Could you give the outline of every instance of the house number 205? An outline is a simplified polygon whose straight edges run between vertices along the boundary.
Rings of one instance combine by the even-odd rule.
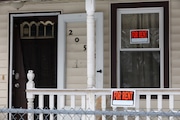
[[[77,37],[73,40],[77,43],[80,41],[79,37]],[[83,45],[83,51],[86,51],[87,47],[87,45]],[[73,35],[73,30],[69,30],[69,35]]]

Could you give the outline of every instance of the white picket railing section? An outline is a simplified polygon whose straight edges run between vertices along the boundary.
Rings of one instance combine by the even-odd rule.
[[[35,88],[34,86],[33,78],[28,78],[29,80],[27,84],[27,88],[26,93],[27,93],[28,109],[33,109],[34,107],[34,99],[36,95],[38,98],[38,107],[42,109],[45,107],[47,107],[50,109],[55,109],[53,108],[62,109],[69,108],[78,109],[80,108],[86,110],[103,110],[101,111],[110,110],[116,110],[118,109],[133,110],[131,109],[140,110],[142,109],[148,111],[152,110],[157,111],[162,111],[169,110],[174,111],[178,109],[180,104],[179,105],[180,99],[180,89],[178,88],[160,88],[152,89],[154,88],[146,89],[135,89],[136,93],[136,101],[135,108],[121,108],[111,107],[110,102],[111,90],[113,89],[49,89]],[[45,106],[44,107],[45,96],[48,96],[48,102],[49,102],[48,106]],[[33,120],[33,119],[32,115],[34,114],[29,113],[29,120]],[[39,116],[39,120],[43,120],[43,114],[42,114],[40,115]],[[50,120],[54,119],[54,115],[50,115]],[[95,115],[94,117],[91,117],[91,120],[95,120],[96,119]],[[106,119],[103,115],[101,120],[105,120]],[[116,116],[113,116],[113,120],[116,120]],[[124,119],[128,119],[128,116],[124,116]],[[142,95],[146,97],[142,99]],[[151,119],[148,117],[147,115],[147,119]],[[170,120],[173,117],[169,117]],[[136,117],[137,120],[140,118]],[[157,98],[152,98],[154,96]],[[163,97],[165,96],[166,98]]]
[[[34,102],[33,104],[34,97],[35,95],[39,96],[38,105],[39,108],[43,109],[45,106],[43,106],[44,104],[44,96],[47,95],[49,96],[49,106],[46,106],[47,107],[51,109],[52,109],[56,108],[54,105],[55,94],[59,97],[57,100],[57,109],[72,108],[77,109],[75,108],[80,108],[86,110],[86,109],[93,110],[97,110],[95,109],[102,110],[110,110],[110,104],[109,100],[110,100],[111,89],[77,89],[79,90],[73,89],[65,89],[61,90],[53,89],[38,89],[34,88],[36,89],[27,89],[27,94],[28,108],[30,109],[34,107]],[[136,110],[140,110],[141,108],[140,103],[141,101],[145,102],[142,109],[148,111],[152,110],[161,111],[164,109],[174,111],[172,110],[176,110],[176,108],[174,104],[175,102],[175,96],[180,96],[180,89],[161,89],[143,90],[137,89],[136,92],[136,104],[135,108]],[[69,106],[66,106],[65,98],[70,95],[69,99],[70,103]],[[162,95],[169,95],[169,98],[164,100]],[[140,99],[140,95],[145,95],[147,99]],[[151,99],[151,95],[157,95],[157,99]],[[76,101],[80,101],[80,106],[76,105]],[[76,97],[77,96],[81,96],[80,100],[75,99]],[[40,115],[40,120],[43,120],[43,115]],[[51,115],[51,120],[53,120],[53,115]],[[98,103],[100,107],[96,108]],[[100,101],[97,101],[99,97],[100,99],[101,97]],[[116,110],[116,108],[112,108],[112,110]],[[178,104],[178,99],[177,101],[177,106]],[[154,105],[151,104],[156,104]],[[31,117],[32,119],[32,114]]]

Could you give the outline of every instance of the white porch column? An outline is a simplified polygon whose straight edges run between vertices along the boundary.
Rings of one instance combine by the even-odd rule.
[[[94,26],[95,22],[94,16],[95,6],[94,0],[86,0],[86,5],[87,21],[87,86],[88,88],[92,88],[95,87],[95,30]]]

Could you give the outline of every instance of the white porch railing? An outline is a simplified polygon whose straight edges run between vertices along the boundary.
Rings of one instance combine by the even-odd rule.
[[[80,108],[86,110],[101,110],[101,111],[122,109],[129,110],[140,110],[151,111],[149,110],[158,111],[166,111],[164,110],[173,111],[177,111],[179,107],[180,97],[180,89],[171,88],[155,89],[135,89],[136,91],[136,104],[135,108],[116,108],[111,107],[110,98],[111,93],[111,89],[44,89],[36,88],[34,87],[34,83],[32,79],[29,79],[28,83],[27,84],[27,89],[26,91],[27,93],[28,109],[33,109],[34,107],[34,99],[36,95],[38,98],[38,105],[37,107],[42,109],[45,107],[50,109],[54,109],[55,108],[60,109],[71,108],[76,109]],[[44,102],[45,98],[44,96],[48,96],[48,106],[44,106]],[[29,120],[33,120],[32,113],[29,113]],[[43,114],[39,115],[39,120],[43,120]],[[53,120],[54,115],[50,115],[50,120]],[[91,117],[92,120],[96,119],[95,115],[94,117]],[[116,116],[113,116],[113,120],[116,120]],[[124,119],[128,119],[128,116],[124,116]],[[102,120],[106,119],[103,115]],[[146,98],[142,98],[142,94],[144,97]],[[148,115],[146,119],[149,119]],[[136,117],[137,120],[140,117]],[[172,117],[168,118],[172,120]],[[151,97],[155,96],[155,98]]]

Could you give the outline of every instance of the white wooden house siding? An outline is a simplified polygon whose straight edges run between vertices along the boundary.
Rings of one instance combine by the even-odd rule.
[[[180,8],[179,4],[180,4],[178,0],[172,0],[174,1],[170,2],[170,66],[171,64],[170,69],[170,73],[171,79],[170,77],[171,81],[170,80],[171,84],[171,87],[175,88],[179,88],[180,84],[179,78],[180,80],[180,73],[179,75],[180,69],[180,60],[179,62],[180,56],[180,47],[177,45],[180,45],[179,36],[180,38],[180,16],[179,12],[178,12]]]
[[[87,70],[86,71],[87,64],[86,59],[87,61],[87,54],[85,49],[84,51],[84,45],[87,45],[86,40],[86,26],[85,22],[79,22],[81,23],[74,22],[76,23],[67,23],[67,28],[70,28],[68,29],[67,30],[67,49],[66,47],[67,54],[66,58],[67,62],[66,69],[67,67],[66,76],[66,87],[64,88],[77,88],[81,87],[82,88],[86,88],[87,86],[86,82]],[[73,35],[71,36],[69,36],[69,30],[73,30]],[[78,41],[80,42],[75,42],[75,38],[80,40]]]
[[[62,14],[79,13],[85,13],[85,5],[84,0],[78,0],[71,2],[65,2],[68,0],[64,0],[59,1],[55,0],[50,2],[26,2],[23,7],[18,10],[12,7],[10,3],[6,3],[4,2],[0,3],[0,107],[8,107],[8,82],[9,52],[9,13],[35,12],[58,11],[62,11]],[[170,54],[170,71],[169,69],[170,77],[170,87],[176,88],[180,87],[180,59],[180,39],[179,41],[180,35],[180,0],[169,0],[170,10],[169,8],[170,14],[170,50],[169,48]],[[96,12],[103,12],[104,16],[104,87],[109,88],[111,83],[110,82],[111,71],[110,66],[111,68],[110,62],[111,64],[110,58],[111,54],[110,49],[111,44],[110,35],[111,31],[110,27],[111,13],[111,3],[140,2],[144,2],[151,1],[149,2],[160,1],[164,0],[96,0]],[[67,53],[68,57],[67,66],[67,81],[68,85],[67,88],[71,88],[75,85],[76,87],[85,88],[86,86],[86,65],[85,54],[81,55],[75,54],[73,53],[73,49],[76,49],[78,51],[71,41],[68,41],[72,38],[68,37],[67,46]],[[86,37],[84,31],[85,23],[77,24],[72,23],[67,25],[68,28],[75,28],[78,32],[75,34],[79,35],[83,33],[82,38],[83,40]],[[84,74],[77,74],[75,68],[69,67],[75,65],[76,67],[75,61],[71,59],[76,57],[81,58],[79,66],[83,67],[77,71]],[[70,51],[69,47],[73,47]],[[81,87],[80,83],[84,83]],[[83,41],[84,45],[86,41]],[[79,28],[79,26],[83,26]],[[75,83],[72,81],[76,81]]]

